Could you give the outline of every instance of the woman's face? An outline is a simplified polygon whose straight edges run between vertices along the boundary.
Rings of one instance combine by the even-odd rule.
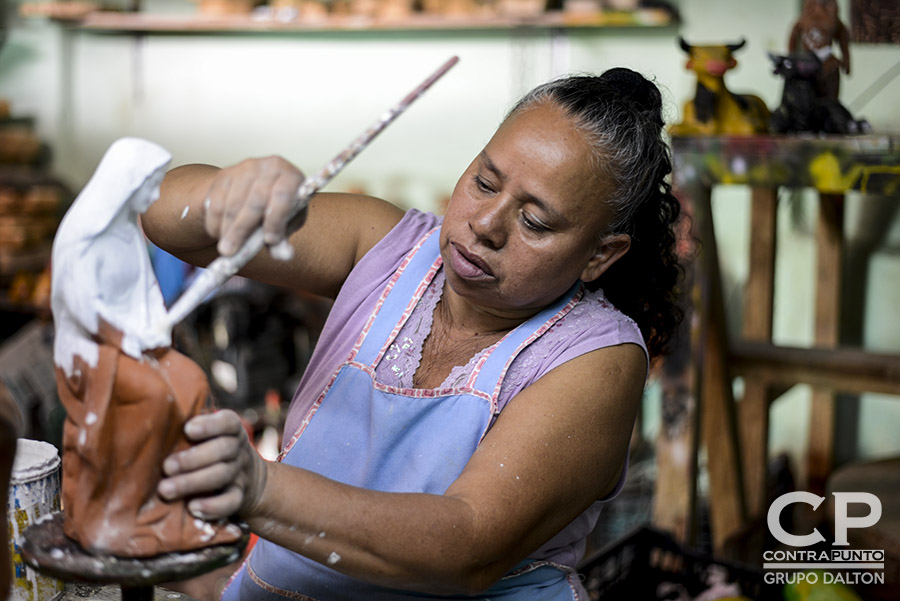
[[[567,116],[555,105],[546,103],[518,113],[505,122],[459,180],[451,197],[441,231],[440,245],[448,283],[456,293],[477,305],[512,312],[532,313],[550,304],[580,279],[593,280],[627,250],[630,241],[626,235],[601,237],[607,228],[610,215],[603,202],[610,185],[592,169],[592,150]]]

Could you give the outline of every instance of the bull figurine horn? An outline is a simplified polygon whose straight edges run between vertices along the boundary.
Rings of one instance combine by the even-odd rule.
[[[733,52],[743,47],[746,43],[746,39],[742,38],[739,43],[725,45],[729,51]]]

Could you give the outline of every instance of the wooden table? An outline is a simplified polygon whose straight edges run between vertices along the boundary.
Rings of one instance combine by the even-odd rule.
[[[776,393],[799,382],[814,385],[807,467],[810,491],[822,491],[832,467],[835,418],[834,391],[900,393],[900,355],[878,354],[840,346],[838,337],[845,193],[853,190],[900,200],[900,135],[870,135],[853,137],[752,136],[748,137],[679,137],[672,139],[675,192],[692,218],[693,233],[698,244],[688,272],[693,292],[680,361],[677,357],[663,379],[663,424],[658,447],[659,474],[654,522],[690,542],[695,528],[697,456],[701,444],[705,445],[708,458],[710,513],[713,547],[719,550],[728,538],[766,510],[765,487],[770,403]],[[772,344],[777,192],[779,187],[816,189],[819,196],[814,348],[789,348]],[[711,203],[713,187],[721,185],[743,185],[751,187],[750,262],[740,340],[728,340]],[[732,397],[732,377],[745,376],[744,398],[737,405]]]

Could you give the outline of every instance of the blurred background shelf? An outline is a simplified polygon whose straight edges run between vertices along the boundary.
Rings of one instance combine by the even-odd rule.
[[[608,28],[662,28],[675,26],[677,22],[667,11],[660,9],[645,9],[632,12],[608,12],[585,14],[569,14],[561,12],[550,12],[535,16],[463,16],[419,14],[401,18],[386,18],[346,15],[307,20],[279,18],[276,12],[248,15],[216,15],[212,14],[174,15],[101,11],[90,12],[80,19],[70,21],[76,29],[95,32],[138,33],[226,33],[291,32],[302,33],[430,31],[482,31],[531,29],[540,30],[592,30]]]

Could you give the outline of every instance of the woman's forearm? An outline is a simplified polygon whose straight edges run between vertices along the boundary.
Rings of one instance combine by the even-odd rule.
[[[269,463],[264,493],[246,517],[252,530],[261,536],[350,576],[396,588],[441,594],[478,592],[487,588],[513,566],[508,559],[480,535],[477,514],[467,502],[458,498],[418,493],[387,493],[363,489],[339,483],[308,471],[279,463]],[[498,562],[492,555],[505,557]]]

